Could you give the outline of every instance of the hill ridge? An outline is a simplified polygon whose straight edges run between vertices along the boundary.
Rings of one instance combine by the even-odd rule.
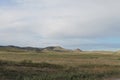
[[[12,52],[10,51],[14,52],[18,52],[19,50],[19,52],[26,51],[33,51],[38,52],[51,51],[62,52],[66,52],[75,51],[79,52],[83,51],[79,49],[74,50],[68,49],[66,49],[60,46],[50,46],[43,48],[33,47],[27,46],[29,47],[23,47],[11,45],[6,45],[8,46],[0,46],[0,50],[3,51],[8,51]]]

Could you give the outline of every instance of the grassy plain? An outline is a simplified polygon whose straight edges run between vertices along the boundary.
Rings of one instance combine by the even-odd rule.
[[[119,78],[120,76],[120,54],[115,52],[108,52],[102,51],[104,52],[51,52],[53,51],[47,52],[20,52],[16,52],[0,51],[0,80],[107,80],[107,79],[109,80],[115,77],[115,78]]]

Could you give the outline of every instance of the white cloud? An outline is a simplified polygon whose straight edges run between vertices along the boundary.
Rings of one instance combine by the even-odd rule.
[[[0,9],[0,37],[3,36],[2,38],[10,40],[9,39],[11,38],[14,42],[15,38],[14,37],[15,35],[16,37],[20,37],[21,36],[20,40],[22,40],[23,37],[25,41],[27,36],[31,41],[33,40],[33,36],[29,35],[30,34],[37,36],[38,36],[41,38],[49,39],[52,38],[52,39],[59,38],[63,38],[61,39],[68,38],[87,38],[85,39],[92,38],[115,37],[119,37],[120,31],[118,30],[120,30],[119,26],[120,26],[119,22],[120,20],[120,1],[118,0],[71,0],[10,0],[16,5],[10,6],[12,5],[5,6],[1,6]],[[10,38],[8,38],[6,37],[10,35]],[[14,34],[14,36],[13,36],[12,35]],[[6,32],[7,30],[7,34]]]

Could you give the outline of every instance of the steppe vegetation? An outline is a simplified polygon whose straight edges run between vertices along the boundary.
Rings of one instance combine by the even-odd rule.
[[[85,51],[80,52],[76,52],[72,51],[68,52],[46,51],[42,52],[30,51],[22,51],[16,50],[18,51],[12,51],[0,50],[0,80],[110,80],[113,78],[119,78],[120,76],[120,56],[119,52],[97,51],[89,51],[83,52]]]

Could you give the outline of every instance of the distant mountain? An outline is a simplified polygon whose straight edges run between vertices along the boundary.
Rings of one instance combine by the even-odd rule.
[[[48,51],[46,52],[50,51],[63,52],[69,52],[72,51],[79,52],[83,51],[79,49],[73,50],[66,49],[59,46],[51,46],[43,48],[29,47],[21,47],[17,46],[10,45],[6,46],[0,46],[0,51],[4,51],[15,52],[22,52],[29,51],[40,52],[44,52]]]
[[[0,46],[0,51],[6,51],[15,52],[19,52],[32,51],[40,52],[42,49],[42,48],[29,47],[21,47],[10,45],[6,46]]]

